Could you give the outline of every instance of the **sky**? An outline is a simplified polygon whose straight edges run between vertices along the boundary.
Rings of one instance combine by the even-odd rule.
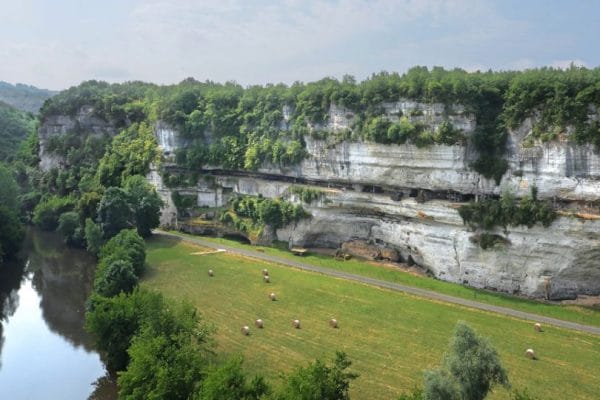
[[[317,80],[327,76],[340,78],[347,73],[361,80],[379,71],[403,72],[415,65],[458,67],[468,70],[513,70],[545,66],[566,67],[572,63],[592,68],[600,65],[600,1],[594,0],[324,0],[44,0],[0,0],[0,80],[24,83],[55,90],[63,89],[93,78],[113,82],[140,80],[158,83],[175,83],[189,77],[220,82],[235,81],[243,85]]]

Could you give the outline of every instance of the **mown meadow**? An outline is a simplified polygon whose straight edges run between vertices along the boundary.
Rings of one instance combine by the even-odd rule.
[[[237,256],[224,252],[219,253],[175,239],[153,238],[147,242],[148,269],[141,286],[158,290],[169,297],[189,301],[198,308],[204,319],[215,326],[215,350],[220,354],[238,353],[244,355],[246,370],[263,374],[276,384],[281,381],[280,374],[322,356],[331,358],[336,350],[344,350],[353,362],[352,369],[362,375],[352,384],[352,398],[389,399],[422,384],[423,370],[438,366],[457,320],[464,320],[478,332],[487,337],[498,351],[507,370],[513,389],[528,389],[532,395],[544,398],[594,399],[600,391],[600,337],[548,326],[541,333],[535,332],[530,322],[425,299]],[[488,397],[494,399],[509,398],[509,391],[499,388]],[[526,348],[533,348],[540,359],[533,361],[524,357]],[[261,271],[264,267],[270,271],[271,283],[263,283]],[[258,318],[264,319],[264,329],[255,329],[253,321]],[[332,329],[327,322],[333,317],[339,321],[339,329]],[[250,325],[251,335],[243,336],[240,330],[243,325]],[[292,328],[292,319],[301,320],[301,329]],[[277,293],[277,301],[269,301],[268,294]],[[208,269],[214,270],[214,277],[208,277]]]

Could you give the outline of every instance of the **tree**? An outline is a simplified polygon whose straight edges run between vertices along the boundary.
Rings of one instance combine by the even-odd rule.
[[[429,400],[481,400],[485,398],[495,384],[499,384],[508,387],[508,378],[497,353],[487,340],[479,336],[465,322],[459,322],[456,326],[450,345],[449,351],[444,357],[441,368],[425,372],[424,399]]]
[[[98,254],[103,243],[103,233],[101,229],[90,217],[85,220],[85,233],[86,249],[94,255],[98,255]]]
[[[163,205],[163,202],[153,186],[149,184],[147,180],[142,175],[135,175],[125,179],[123,186],[128,195],[128,200],[131,208],[134,214],[135,223],[138,233],[143,237],[147,237],[151,235],[151,230],[159,226],[160,220],[160,210]]]
[[[24,238],[25,234],[23,227],[18,218],[16,212],[10,209],[4,205],[0,203],[0,261],[11,257],[17,254],[21,247],[21,244]]]
[[[262,377],[257,376],[249,382],[241,367],[242,363],[242,357],[237,357],[229,360],[223,365],[208,372],[207,376],[202,383],[200,391],[195,397],[196,400],[257,400],[270,392],[270,389]]]
[[[57,231],[61,233],[66,243],[70,245],[81,245],[83,241],[83,237],[79,223],[79,217],[78,213],[73,211],[69,211],[64,213],[60,215],[59,220]]]
[[[162,301],[150,312],[143,310],[143,326],[134,338],[128,351],[130,360],[127,370],[119,375],[119,397],[126,399],[189,399],[198,389],[198,385],[202,380],[210,352],[206,346],[210,331],[205,325],[200,323],[200,318],[194,307],[188,304],[169,303]]]
[[[121,230],[118,234],[111,238],[100,250],[100,263],[109,263],[116,260],[126,260],[132,264],[136,276],[140,277],[142,274],[144,269],[146,253],[145,252],[145,241],[139,236],[135,230]]]
[[[110,238],[114,236],[121,230],[132,226],[133,213],[130,206],[127,193],[123,189],[116,187],[111,187],[106,190],[99,204],[98,209],[98,221],[104,234],[105,238]]]
[[[336,356],[333,362],[333,366],[329,366],[319,359],[305,367],[300,367],[293,373],[287,377],[287,382],[280,393],[274,397],[279,400],[345,400],[349,399],[349,393],[350,382],[360,375],[345,370],[350,367],[351,363],[346,354],[342,352],[336,352]]]
[[[58,227],[60,215],[67,211],[73,210],[74,204],[74,200],[69,197],[64,197],[52,196],[37,204],[34,210],[33,219],[34,224],[43,230],[52,231]]]
[[[94,284],[94,290],[99,294],[103,296],[110,297],[114,296],[122,292],[129,293],[134,289],[138,282],[138,278],[135,273],[133,266],[129,260],[117,259],[118,260],[113,260],[107,265],[99,265]]]
[[[19,189],[17,184],[14,178],[13,173],[9,168],[2,163],[0,163],[0,204],[15,212],[19,210],[19,204],[18,197]]]
[[[90,299],[85,321],[85,328],[94,337],[97,348],[105,354],[108,369],[113,372],[125,369],[129,361],[127,350],[134,335],[138,332],[144,313],[150,310],[157,309],[163,298],[158,294],[140,290],[136,290],[130,295],[123,293],[113,297],[104,297],[94,293]]]

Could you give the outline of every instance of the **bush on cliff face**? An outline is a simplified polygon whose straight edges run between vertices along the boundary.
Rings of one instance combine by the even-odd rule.
[[[464,223],[469,225],[474,228],[478,228],[490,230],[497,226],[503,227],[524,225],[530,227],[539,222],[544,226],[547,227],[553,222],[557,215],[551,204],[547,202],[537,199],[537,189],[532,187],[530,195],[523,197],[520,201],[516,201],[513,195],[509,192],[504,192],[499,199],[489,198],[461,206],[458,211]]]

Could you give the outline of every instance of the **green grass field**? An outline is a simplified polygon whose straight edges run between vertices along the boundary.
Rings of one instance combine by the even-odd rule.
[[[466,299],[473,300],[489,304],[537,314],[593,326],[600,326],[600,309],[571,305],[563,305],[547,303],[473,288],[439,280],[429,277],[415,275],[401,271],[394,267],[386,267],[382,264],[354,259],[346,261],[335,261],[333,257],[313,253],[302,258],[303,262],[313,265],[347,272],[391,282],[408,285]],[[202,239],[219,244],[224,244],[234,247],[252,250],[257,250],[270,255],[297,260],[299,259],[284,248],[254,246],[243,244],[234,240],[220,238],[202,237]],[[184,236],[193,237],[195,236],[172,232]]]
[[[439,363],[457,320],[465,320],[478,332],[488,337],[500,354],[514,388],[528,388],[531,393],[543,399],[597,399],[600,389],[600,337],[547,326],[541,334],[534,331],[531,323],[490,313],[428,300],[338,279],[223,253],[191,255],[204,249],[174,239],[154,238],[148,241],[148,257],[149,269],[141,285],[159,290],[167,296],[192,302],[217,330],[215,336],[218,353],[240,353],[244,355],[246,368],[263,374],[277,384],[281,373],[321,356],[332,357],[336,349],[346,351],[354,363],[352,369],[360,373],[360,378],[353,382],[351,393],[354,399],[394,399],[402,392],[422,383],[422,371]],[[533,348],[540,358],[536,361],[527,360],[523,355],[526,348]],[[488,398],[501,400],[510,396],[506,390],[498,389]],[[261,271],[264,267],[269,269],[272,283],[262,283]],[[263,330],[255,329],[252,321],[260,317],[266,322]],[[334,316],[340,323],[340,329],[331,329],[327,321]],[[250,325],[252,332],[249,337],[242,336],[239,329],[244,325]],[[294,330],[290,322],[296,318],[301,319],[302,329]],[[273,302],[268,299],[269,292],[277,293],[278,301]],[[215,270],[215,277],[208,278],[207,269]]]

